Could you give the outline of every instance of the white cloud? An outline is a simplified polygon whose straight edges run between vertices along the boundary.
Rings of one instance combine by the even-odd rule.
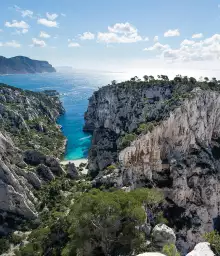
[[[181,46],[186,45],[193,45],[195,42],[196,41],[185,39],[181,44]]]
[[[170,30],[172,29],[169,30],[164,33],[164,37],[175,37],[180,36],[180,34],[179,29]]]
[[[132,43],[144,40],[142,38],[142,37],[136,34],[132,34],[127,36],[128,35],[121,35],[121,36],[114,33],[101,33],[99,32],[97,37],[99,42],[112,43]]]
[[[14,28],[27,29],[29,28],[29,25],[24,21],[17,22],[19,21],[16,20],[11,21],[13,22],[5,22],[5,26],[10,28]]]
[[[21,47],[21,44],[17,42],[14,40],[7,42],[2,45],[3,46],[17,48]]]
[[[203,34],[201,33],[197,33],[199,34],[193,34],[192,37],[194,39],[198,39],[203,37]]]
[[[98,42],[103,42],[108,44],[111,43],[133,43],[145,40],[138,34],[138,31],[134,26],[127,22],[128,23],[117,23],[111,27],[109,25],[108,30],[108,32],[103,32],[105,33],[99,32],[97,36]]]
[[[0,28],[0,32],[3,32],[2,28],[1,30]]]
[[[45,32],[43,31],[41,31],[39,36],[42,38],[50,38],[51,36]]]
[[[81,47],[79,43],[71,42],[68,40],[69,44],[68,45],[68,47],[72,48],[70,47]]]
[[[163,55],[166,60],[173,61],[185,61],[183,62],[195,61],[220,60],[220,34],[216,34],[211,37],[206,39],[199,42],[194,42],[189,40],[185,40],[181,43],[180,48],[174,49],[168,49],[163,52]]]
[[[0,42],[0,47],[4,46],[2,45],[4,44]]]
[[[66,17],[66,14],[62,13],[61,12],[61,16]]]
[[[159,36],[155,36],[153,40],[154,42],[158,42],[159,38]]]
[[[47,12],[46,15],[48,19],[49,20],[54,21],[58,16],[58,14],[54,13],[51,14]]]
[[[80,39],[83,40],[92,40],[96,37],[95,36],[93,33],[89,32],[85,32],[81,35],[79,35]]]
[[[11,34],[15,35],[19,35],[26,34],[28,31],[28,29],[20,29],[22,30],[16,29],[17,30],[13,33]]]
[[[34,47],[45,47],[46,45],[45,41],[37,39],[38,38],[32,38],[32,42],[31,46]]]
[[[49,27],[58,27],[58,23],[55,21],[50,20],[43,18],[39,18],[37,22],[39,24]]]
[[[16,11],[21,13],[22,17],[26,17],[33,18],[33,13],[34,15],[33,11],[29,10],[24,10],[19,7],[15,5],[14,7]]]
[[[162,44],[158,42],[156,43],[152,46],[148,48],[145,48],[144,51],[155,51],[153,50],[162,51],[170,48],[170,46],[166,44],[167,45],[164,45]]]
[[[149,37],[145,37],[144,41],[149,41]]]
[[[117,23],[111,27],[109,26],[108,28],[109,32],[114,33],[128,34],[132,34],[137,33],[137,29],[132,25],[130,23],[126,22],[127,23]]]

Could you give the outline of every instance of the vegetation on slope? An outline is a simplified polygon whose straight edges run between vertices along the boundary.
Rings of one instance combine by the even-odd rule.
[[[86,181],[71,182],[63,179],[64,180],[56,180],[40,192],[43,199],[41,207],[44,206],[44,210],[42,211],[40,225],[34,229],[29,237],[29,243],[20,247],[20,250],[16,252],[16,256],[43,255],[60,255],[64,256],[79,255],[113,255],[131,255],[132,252],[140,252],[146,250],[146,236],[140,227],[146,222],[155,224],[158,220],[160,213],[156,210],[158,206],[164,200],[162,194],[156,190],[152,189],[139,189],[129,192],[118,190],[112,192],[104,190],[92,189]],[[147,221],[146,212],[151,212]]]
[[[48,155],[53,155],[58,157],[62,154],[64,150],[65,138],[61,132],[60,129],[56,123],[56,119],[59,115],[64,113],[64,110],[59,99],[59,95],[54,93],[50,94],[47,92],[43,93],[27,91],[3,84],[0,84],[0,112],[1,116],[0,121],[0,127],[1,131],[6,131],[10,136],[18,147],[23,150],[34,149]]]

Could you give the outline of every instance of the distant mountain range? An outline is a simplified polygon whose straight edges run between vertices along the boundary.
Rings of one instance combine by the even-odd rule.
[[[0,74],[19,74],[38,73],[47,73],[56,72],[56,69],[50,64],[46,61],[33,60],[27,57],[22,56],[18,56],[10,58],[6,58],[2,56],[0,56]]]

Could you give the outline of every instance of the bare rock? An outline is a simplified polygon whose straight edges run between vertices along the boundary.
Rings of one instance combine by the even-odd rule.
[[[163,248],[164,245],[169,244],[175,244],[176,242],[176,236],[173,230],[166,225],[164,224],[158,224],[153,228],[152,235],[153,242],[155,246],[159,248]]]
[[[55,177],[53,173],[52,172],[49,167],[45,166],[44,164],[40,164],[37,168],[36,171],[37,173],[41,178],[42,179],[47,182],[49,181],[53,181],[51,180],[55,179]]]
[[[74,163],[70,163],[68,164],[67,165],[67,175],[72,179],[76,179],[80,176],[79,175],[78,171]]]
[[[210,244],[206,242],[202,242],[204,243],[200,243],[195,246],[194,250],[187,254],[186,256],[215,256],[215,255],[211,249],[210,246]]]

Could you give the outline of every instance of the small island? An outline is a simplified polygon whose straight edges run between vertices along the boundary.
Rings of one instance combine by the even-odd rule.
[[[50,64],[46,61],[44,61],[34,60],[27,57],[22,56],[18,56],[10,58],[6,58],[2,56],[0,56],[0,75],[15,74],[22,74],[45,73],[49,73],[56,72],[56,69]]]

